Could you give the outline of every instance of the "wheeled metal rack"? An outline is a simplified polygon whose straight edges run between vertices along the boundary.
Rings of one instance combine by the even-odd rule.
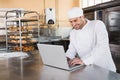
[[[5,15],[6,25],[6,29],[5,27],[6,31],[6,51],[25,51],[25,52],[34,50],[33,44],[38,42],[38,39],[40,31],[40,17],[38,12],[34,11],[17,10],[10,10],[12,11],[7,11]],[[14,15],[16,16],[9,16],[10,14]]]

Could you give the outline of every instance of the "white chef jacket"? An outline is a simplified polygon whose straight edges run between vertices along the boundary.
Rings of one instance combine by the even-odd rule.
[[[108,34],[105,26],[103,22],[99,20],[95,20],[91,21],[87,20],[87,22],[85,26],[81,29],[77,30],[73,29],[70,34],[70,42],[69,47],[66,53],[66,56],[72,59],[76,57],[75,56],[77,53],[78,55],[81,59],[86,65],[93,64],[97,65],[110,70],[115,72],[116,70],[115,64],[114,63],[110,52],[109,45]]]

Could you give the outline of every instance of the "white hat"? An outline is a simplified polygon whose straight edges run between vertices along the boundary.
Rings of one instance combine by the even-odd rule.
[[[68,18],[73,18],[83,16],[83,10],[81,8],[77,7],[74,7],[68,11]]]

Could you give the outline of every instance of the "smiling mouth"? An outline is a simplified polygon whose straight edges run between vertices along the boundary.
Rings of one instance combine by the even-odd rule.
[[[72,27],[76,29],[77,28],[79,28],[77,24],[76,26]]]
[[[80,28],[77,27],[72,28],[78,30]]]

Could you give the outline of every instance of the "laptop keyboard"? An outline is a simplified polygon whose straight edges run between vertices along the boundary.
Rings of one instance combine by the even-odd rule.
[[[77,65],[71,66],[69,65],[70,68],[77,67],[75,66],[80,66],[80,64],[75,64]]]

